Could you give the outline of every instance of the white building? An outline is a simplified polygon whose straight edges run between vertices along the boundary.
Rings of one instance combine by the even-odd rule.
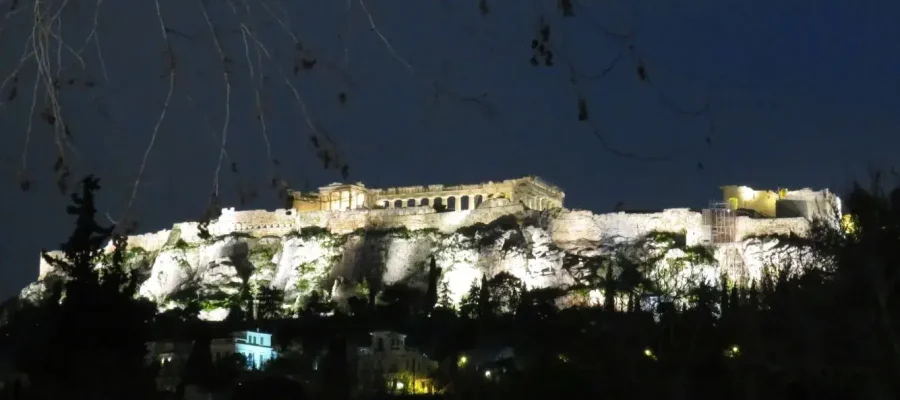
[[[433,393],[433,385],[430,375],[438,367],[436,363],[414,348],[407,347],[405,343],[406,335],[389,331],[377,331],[371,333],[373,343],[368,347],[359,347],[358,352],[358,378],[362,391],[371,391],[380,389],[376,385],[384,384],[388,391],[395,392],[418,393]]]
[[[251,369],[261,369],[267,362],[276,358],[277,354],[273,347],[271,334],[255,331],[242,331],[234,333],[230,338],[215,339],[211,341],[210,350],[216,362],[221,359],[236,353],[242,354],[247,360],[247,366]]]

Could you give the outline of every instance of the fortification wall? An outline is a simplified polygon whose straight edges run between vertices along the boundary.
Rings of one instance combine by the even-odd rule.
[[[236,232],[249,233],[258,236],[274,236],[286,234],[293,230],[297,229],[297,212],[290,209],[280,209],[272,211],[262,210],[255,210],[237,211],[233,208],[225,208],[217,220],[208,227],[210,233],[214,235],[223,235]]]
[[[406,210],[415,210],[414,212],[402,213],[390,213],[396,210],[379,210],[371,215],[372,225],[389,228],[394,227],[405,227],[412,230],[425,229],[437,229],[446,233],[451,233],[464,226],[468,226],[480,223],[487,224],[505,215],[522,213],[526,209],[521,205],[509,205],[501,207],[479,208],[472,210],[467,210],[437,213],[433,209],[422,207]]]
[[[771,218],[761,219],[745,217],[738,217],[736,223],[737,237],[738,241],[750,238],[754,236],[771,235],[785,235],[793,233],[802,236],[808,233],[810,225],[809,221],[805,218]]]
[[[160,250],[167,241],[172,231],[169,229],[156,232],[129,236],[127,239],[127,244],[129,248],[140,248],[150,252],[154,252]]]
[[[312,212],[298,214],[297,229],[310,226],[324,227],[334,233],[343,234],[365,227],[383,229],[404,227],[411,230],[428,229],[437,229],[447,233],[452,232],[460,227],[480,223],[488,223],[504,215],[519,213],[524,211],[524,207],[520,205],[506,206],[447,212],[436,212],[432,207],[414,207],[394,209],[353,210]]]
[[[370,210],[360,209],[355,210],[337,211],[323,211],[304,213],[298,214],[298,219],[297,230],[305,227],[314,226],[323,227],[334,233],[341,234],[348,233],[366,226],[367,216]]]
[[[556,218],[550,222],[550,233],[556,243],[586,241],[596,242],[626,240],[633,239],[652,231],[686,232],[688,244],[694,244],[699,240],[699,236],[703,231],[701,214],[687,209],[670,209],[655,213],[627,213],[623,212],[602,214],[597,214],[584,210],[565,210]]]
[[[429,206],[385,209],[299,212],[284,209],[272,211],[260,210],[236,211],[232,208],[222,210],[221,217],[209,226],[210,233],[214,235],[223,235],[235,232],[247,233],[256,236],[279,236],[311,226],[323,227],[334,233],[343,234],[367,227],[374,228],[394,228],[405,227],[412,230],[425,229],[438,229],[445,232],[452,232],[460,227],[480,223],[488,223],[504,215],[524,212],[525,207],[521,205],[504,205],[496,207],[482,207],[477,209],[445,212],[438,212]],[[181,239],[190,243],[200,240],[196,223],[178,224]],[[153,242],[153,249],[158,249],[169,240],[169,231],[161,231],[153,234],[141,235],[146,237],[137,240],[147,243]]]
[[[182,223],[177,223],[173,225],[173,231],[166,243],[171,244],[175,242],[179,239],[191,244],[198,243],[202,243],[204,240],[200,237],[199,222],[184,222]],[[177,237],[175,237],[176,233],[177,230]]]
[[[685,232],[687,245],[697,245],[707,234],[702,219],[702,214],[688,209],[669,209],[656,213],[618,213],[594,214],[589,211],[579,210],[563,211],[561,215],[551,222],[550,233],[557,243],[584,241],[602,242],[633,239],[652,231]],[[770,218],[758,219],[747,217],[737,217],[735,224],[736,238],[740,241],[750,237],[771,234],[788,234],[793,233],[801,236],[807,234],[810,222],[804,218]]]

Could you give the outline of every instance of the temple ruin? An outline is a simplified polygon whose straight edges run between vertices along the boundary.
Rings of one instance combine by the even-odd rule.
[[[556,208],[562,208],[565,195],[560,188],[534,175],[520,178],[496,182],[462,185],[435,185],[386,188],[368,188],[362,183],[335,183],[319,188],[318,193],[309,193],[293,192],[293,209],[300,212],[315,211],[340,211],[362,209],[393,209],[428,206],[438,208],[444,208],[448,211],[458,211],[475,209],[487,200],[500,198],[507,199],[513,204],[520,204],[530,209],[539,211]]]

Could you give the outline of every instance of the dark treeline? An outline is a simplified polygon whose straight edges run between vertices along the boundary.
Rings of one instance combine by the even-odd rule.
[[[554,303],[566,293],[560,289],[528,290],[511,275],[502,274],[476,282],[457,311],[449,306],[439,282],[440,272],[433,262],[429,270],[429,289],[424,293],[400,287],[382,288],[375,303],[375,295],[352,299],[343,307],[316,298],[299,315],[285,318],[272,311],[212,324],[168,314],[156,314],[152,305],[135,297],[138,277],[122,267],[121,252],[125,242],[94,222],[93,196],[98,186],[94,178],[87,178],[68,211],[77,217],[77,227],[64,247],[68,261],[51,260],[66,276],[41,304],[20,306],[3,328],[4,340],[14,351],[15,368],[29,376],[30,388],[7,387],[4,394],[35,399],[92,399],[155,398],[153,378],[158,371],[144,363],[145,342],[154,339],[208,340],[245,327],[272,332],[280,345],[300,341],[306,354],[325,354],[318,369],[274,362],[264,376],[302,374],[321,383],[307,393],[313,398],[344,399],[352,397],[353,373],[347,350],[365,343],[370,330],[389,329],[409,334],[410,341],[442,364],[434,378],[444,397],[464,399],[480,398],[541,399],[570,398],[621,399],[893,399],[900,395],[899,281],[900,277],[900,189],[856,188],[845,198],[846,225],[839,227],[816,221],[808,237],[780,237],[781,244],[815,253],[816,265],[790,266],[772,265],[760,280],[744,285],[698,283],[683,303],[646,301],[659,295],[638,269],[609,262],[597,264],[592,285],[604,290],[605,306],[557,308]],[[490,379],[459,362],[469,350],[487,345],[514,347],[517,364]],[[100,270],[91,268],[110,236],[118,246],[107,267]],[[247,398],[276,398],[272,395],[246,394]]]

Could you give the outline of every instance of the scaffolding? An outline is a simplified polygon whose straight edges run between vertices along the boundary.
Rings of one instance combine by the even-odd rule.
[[[736,212],[730,208],[728,204],[723,202],[711,202],[709,208],[703,210],[702,217],[703,226],[709,242],[713,244],[719,244],[732,243],[736,241]]]

